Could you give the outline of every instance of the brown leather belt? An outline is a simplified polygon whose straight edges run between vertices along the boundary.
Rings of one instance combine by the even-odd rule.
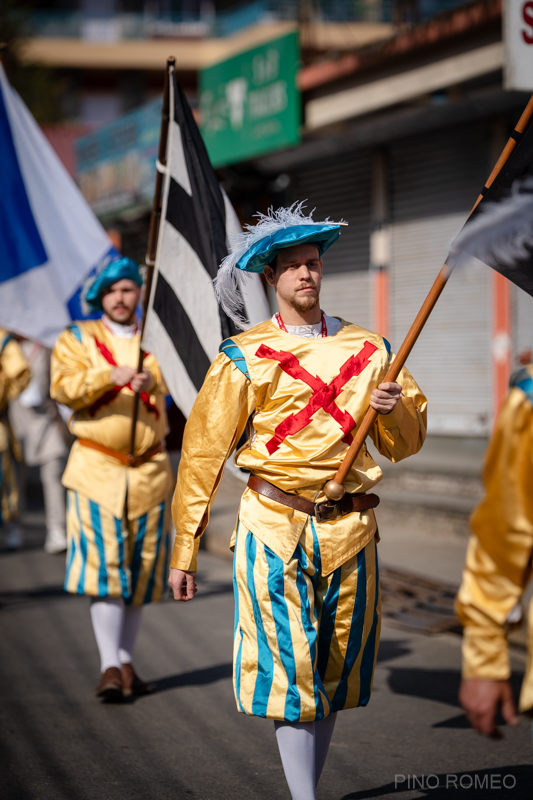
[[[254,475],[250,475],[247,486],[253,491],[286,506],[315,517],[319,522],[336,520],[350,513],[371,509],[379,505],[380,500],[377,495],[361,493],[347,494],[338,502],[326,502],[318,504],[296,495],[287,493],[268,482]]]
[[[156,454],[164,451],[164,447],[162,441],[141,455],[131,455],[109,448],[90,440],[78,438],[78,442],[83,446],[98,451],[115,459],[126,466],[135,467],[139,466],[147,462]]]

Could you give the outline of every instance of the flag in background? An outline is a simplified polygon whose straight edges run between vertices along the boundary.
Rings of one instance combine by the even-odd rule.
[[[220,187],[186,98],[172,69],[169,82],[170,108],[166,172],[155,269],[142,346],[158,359],[173,399],[184,415],[188,416],[211,362],[217,354],[221,341],[237,332],[233,323],[220,308],[214,294],[213,282],[222,259],[228,254],[228,245],[232,232],[241,232],[241,226],[228,198]],[[270,317],[269,306],[258,274],[242,288],[247,319],[253,325]]]
[[[515,131],[513,135],[518,144],[504,166],[500,171],[490,187],[484,189],[482,199],[454,241],[448,263],[452,266],[465,264],[472,257],[494,269],[533,297],[533,126],[531,122],[522,135]]]
[[[61,331],[72,319],[80,316],[79,295],[84,279],[115,252],[106,233],[21,99],[9,84],[0,63],[0,154],[1,172],[0,195],[0,327],[51,346]]]

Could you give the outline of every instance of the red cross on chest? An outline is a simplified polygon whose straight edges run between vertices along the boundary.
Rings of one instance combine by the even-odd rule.
[[[124,386],[116,386],[112,389],[106,392],[91,405],[87,409],[88,413],[94,417],[97,411],[102,407],[110,403],[117,398],[124,387],[132,390],[131,384],[129,383]],[[118,366],[116,361],[113,355],[107,346],[93,335],[97,349],[100,353],[111,366]],[[151,402],[150,395],[145,391],[140,392],[140,398],[148,411],[155,414],[157,420],[160,416],[158,408]],[[150,354],[145,352],[145,356]]]
[[[344,434],[342,441],[349,445],[352,441],[351,431],[356,427],[356,422],[346,410],[342,411],[336,404],[335,400],[352,377],[357,376],[369,365],[371,356],[378,348],[367,340],[360,352],[355,355],[351,355],[341,367],[338,375],[327,385],[319,376],[313,376],[302,366],[294,355],[285,351],[276,351],[262,343],[256,353],[256,357],[279,361],[280,368],[288,375],[307,384],[313,391],[307,405],[296,413],[291,414],[275,428],[274,436],[265,444],[270,455],[277,451],[284,440],[305,428],[311,421],[314,414],[321,408],[330,415],[340,426]]]

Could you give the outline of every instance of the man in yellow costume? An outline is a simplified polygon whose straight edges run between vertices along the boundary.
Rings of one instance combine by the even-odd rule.
[[[469,542],[463,578],[456,602],[456,610],[464,627],[463,650],[463,678],[460,690],[460,700],[472,725],[481,733],[491,736],[497,735],[495,716],[500,704],[504,719],[509,724],[519,724],[509,679],[511,673],[507,643],[507,630],[521,619],[521,598],[531,577],[533,566],[533,364],[522,369],[511,378],[511,390],[500,413],[487,455],[484,476],[486,496],[474,513],[471,522],[472,534]],[[519,711],[533,716],[533,601],[528,614],[529,657],[519,703]]]
[[[19,493],[14,458],[18,453],[18,445],[14,438],[7,414],[9,405],[29,384],[31,376],[30,367],[17,341],[6,331],[0,328],[0,526],[5,527],[4,548],[8,550],[18,550],[22,544],[22,533],[18,523],[19,505]]]
[[[219,271],[216,290],[224,310],[237,321],[239,316],[238,270],[261,272],[275,290],[280,310],[272,319],[223,342],[201,389],[186,426],[173,512],[177,533],[169,578],[176,600],[191,600],[195,593],[196,554],[225,463],[252,417],[251,438],[237,453],[235,463],[251,472],[233,536],[235,605],[234,686],[238,711],[274,720],[285,775],[294,800],[312,800],[327,754],[338,710],[368,704],[380,631],[380,607],[376,549],[377,529],[373,509],[379,501],[375,495],[365,493],[383,477],[365,447],[348,475],[345,498],[329,505],[321,488],[335,473],[370,402],[381,413],[370,435],[380,452],[395,461],[417,452],[425,439],[426,400],[406,369],[402,371],[398,383],[381,383],[391,359],[390,346],[382,336],[321,312],[319,301],[323,254],[339,237],[340,225],[328,221],[321,223],[303,215],[301,205],[269,213],[244,234],[234,253],[226,258]]]
[[[91,596],[91,618],[101,660],[101,679],[95,694],[105,700],[120,700],[124,694],[147,692],[150,687],[138,678],[132,666],[132,652],[140,624],[142,605],[162,599],[168,567],[170,543],[169,518],[166,500],[172,485],[172,472],[163,441],[166,431],[165,396],[167,392],[157,361],[148,353],[142,373],[137,371],[140,341],[136,313],[141,293],[142,279],[137,265],[127,257],[114,260],[99,274],[86,291],[85,300],[92,311],[104,310],[103,317],[97,321],[75,322],[60,335],[53,350],[51,370],[51,396],[74,411],[68,425],[76,437],[63,478],[67,490],[67,531],[68,545],[65,588],[68,592]],[[133,462],[129,457],[134,392],[141,392]]]

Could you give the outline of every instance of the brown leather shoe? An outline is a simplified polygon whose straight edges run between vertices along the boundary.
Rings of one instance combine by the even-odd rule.
[[[110,667],[102,674],[100,682],[95,691],[96,697],[100,698],[105,702],[120,702],[123,698],[123,685],[121,671],[116,667]]]
[[[141,680],[136,673],[131,663],[126,663],[121,666],[123,693],[125,696],[129,696],[133,694],[138,695],[143,695],[153,692],[154,686]]]

